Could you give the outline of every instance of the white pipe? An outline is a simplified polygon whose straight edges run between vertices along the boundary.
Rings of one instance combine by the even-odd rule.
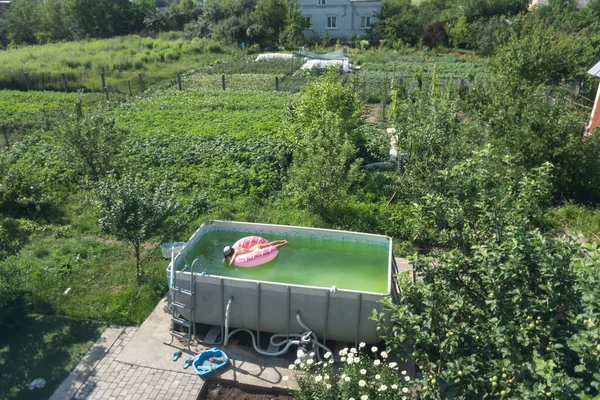
[[[230,337],[237,332],[246,332],[251,335],[253,347],[259,354],[270,356],[276,356],[285,354],[292,345],[300,346],[300,340],[292,340],[286,339],[279,342],[275,342],[274,339],[280,337],[286,337],[289,335],[279,334],[273,335],[270,339],[270,343],[275,346],[280,346],[285,344],[285,347],[281,350],[277,352],[268,352],[261,349],[258,346],[254,332],[246,329],[237,329],[229,333],[229,328],[228,324],[229,320],[229,309],[233,301],[233,297],[230,297],[226,306],[225,319],[225,329],[223,346],[226,346]],[[323,349],[327,352],[331,352],[328,348],[318,342],[315,334],[301,321],[299,311],[296,316],[296,318],[301,327],[307,330],[307,333],[303,334],[290,334],[289,337],[301,337],[307,334],[312,335],[312,343]]]

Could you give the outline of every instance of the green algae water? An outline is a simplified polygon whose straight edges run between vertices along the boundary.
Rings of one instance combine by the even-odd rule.
[[[273,260],[265,264],[249,268],[232,266],[222,262],[224,246],[231,245],[239,239],[253,234],[228,230],[213,230],[204,233],[188,255],[187,259],[191,262],[200,257],[200,265],[196,264],[195,272],[201,273],[205,268],[208,274],[243,279],[324,287],[328,288],[334,286],[341,289],[364,291],[378,293],[387,293],[389,245],[381,243],[346,241],[340,239],[299,236],[282,233],[258,235],[269,240],[288,240],[288,244],[280,248],[278,256]]]

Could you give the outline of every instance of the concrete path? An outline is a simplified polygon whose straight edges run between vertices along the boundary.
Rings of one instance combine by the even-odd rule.
[[[171,371],[192,375],[200,381],[193,368],[183,369],[182,365],[185,359],[191,355],[185,346],[175,340],[172,347],[163,343],[170,341],[170,322],[171,314],[164,311],[167,302],[164,298],[136,332],[132,340],[117,357],[117,361],[128,364],[155,369]],[[293,361],[295,352],[291,351],[287,356],[273,357],[259,355],[251,347],[237,345],[237,341],[233,337],[226,347],[219,345],[227,354],[230,359],[230,365],[223,370],[211,374],[212,378],[240,385],[258,386],[268,389],[285,389],[295,387],[291,372],[288,367]],[[192,353],[196,354],[214,346],[204,346],[200,344],[195,344],[191,346]],[[177,348],[182,348],[183,352],[181,359],[177,362],[172,362],[172,355]],[[289,381],[283,381],[282,376],[291,376]]]
[[[142,399],[146,400],[171,399],[196,400],[204,383],[198,376],[179,372],[137,366],[121,362],[116,359],[121,352],[131,341],[138,329],[130,327],[124,328],[109,327],[72,373],[61,385],[52,396],[50,400],[91,400]]]

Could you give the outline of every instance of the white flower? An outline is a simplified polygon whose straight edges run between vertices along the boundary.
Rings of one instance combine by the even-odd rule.
[[[347,376],[347,377],[344,378],[345,383],[346,382],[350,382],[351,378]]]
[[[332,355],[331,352],[327,352],[324,354],[324,358],[327,359],[329,359],[331,356]]]
[[[304,356],[306,354],[302,351],[304,350],[299,349],[297,352],[297,356],[300,357]]]
[[[401,400],[407,400],[409,399],[405,396],[402,396]]]
[[[320,375],[319,375],[315,377],[315,382],[317,382],[317,383],[321,381],[322,380],[322,376]]]
[[[397,384],[393,384],[392,386],[391,384],[391,388],[395,390],[398,389],[398,385]]]
[[[340,356],[344,356],[347,355],[348,351],[348,350],[349,349],[345,348],[341,350],[340,349],[339,354]]]
[[[300,365],[301,361],[300,359],[296,359],[294,362],[294,364],[298,365],[299,363]]]
[[[409,391],[409,389],[405,387],[403,387],[402,390],[403,393],[408,393]]]
[[[378,349],[376,346],[373,346],[371,349],[372,352],[375,353],[379,350]]]
[[[294,370],[296,366],[294,365],[296,364],[290,364],[288,368],[288,369],[293,370]]]
[[[388,357],[388,353],[386,351],[382,351],[381,353],[381,357],[384,359],[386,359]]]
[[[359,345],[359,348],[363,348],[367,345],[366,344],[365,342],[361,342]]]
[[[364,375],[367,373],[367,370],[365,369],[361,369],[360,372],[363,376]]]
[[[354,359],[350,357],[347,359],[347,362],[350,366],[354,361]]]
[[[341,375],[341,379],[343,379],[347,376],[345,373]]]
[[[381,385],[379,389],[379,391],[385,391],[387,390],[387,386],[385,385]]]
[[[311,357],[315,357],[315,353],[313,352],[312,352],[308,355]]]
[[[347,400],[356,400],[352,397]]]
[[[402,375],[406,375],[408,373],[406,372],[408,371],[405,370],[401,371],[401,373]],[[390,366],[393,366],[391,364],[393,363],[390,363]]]
[[[354,359],[354,363],[359,363],[360,359],[361,358],[355,357]]]
[[[324,380],[328,380],[329,379],[329,375],[325,374],[323,378]]]
[[[368,400],[368,395],[362,395],[361,398],[361,400]]]
[[[377,359],[378,360],[374,360],[374,365],[377,366],[381,364],[381,361]]]
[[[332,360],[331,358],[328,363],[331,364],[335,363],[334,362],[333,358]]]
[[[309,358],[306,362],[307,365],[312,365],[314,362],[314,360],[310,359]]]
[[[404,377],[405,381],[408,381],[406,382],[410,381],[411,378],[409,376],[406,376]]]
[[[327,384],[326,387],[327,389],[331,389],[331,384]]]
[[[392,362],[388,364],[390,368],[393,368],[397,366],[397,363],[396,362]]]
[[[346,360],[346,357],[341,357],[340,361],[341,360],[343,362],[347,361]]]
[[[366,386],[366,381],[364,380],[360,380],[359,382],[359,386],[362,387]]]
[[[287,376],[283,376],[282,379],[282,381],[286,382],[287,380],[288,382],[289,377]]]
[[[352,353],[357,353],[357,349],[355,348],[351,348],[350,351]]]
[[[375,374],[375,379],[378,380],[382,377],[380,376],[382,375],[378,374],[376,376]]]

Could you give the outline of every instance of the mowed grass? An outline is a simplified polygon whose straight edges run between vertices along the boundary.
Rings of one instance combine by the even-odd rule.
[[[28,400],[49,398],[56,389],[78,363],[106,327],[104,324],[88,320],[80,320],[55,316],[29,315],[23,317],[21,325],[16,329],[8,334],[0,334],[0,397],[4,400]],[[30,382],[38,378],[45,378],[46,386],[42,389],[28,390]]]
[[[130,87],[133,93],[139,92],[138,74],[142,74],[144,83],[146,88],[158,82],[175,78],[177,74],[232,57],[238,53],[235,48],[224,46],[215,41],[204,39],[184,40],[176,33],[166,33],[155,39],[149,37],[127,36],[101,40],[90,40],[23,47],[0,52],[0,89],[10,89],[25,90],[26,84],[24,73],[28,71],[31,90],[64,91],[61,73],[65,73],[70,90],[84,89],[90,91],[102,91],[101,71],[105,71],[105,79],[108,89],[113,92],[129,93]]]

